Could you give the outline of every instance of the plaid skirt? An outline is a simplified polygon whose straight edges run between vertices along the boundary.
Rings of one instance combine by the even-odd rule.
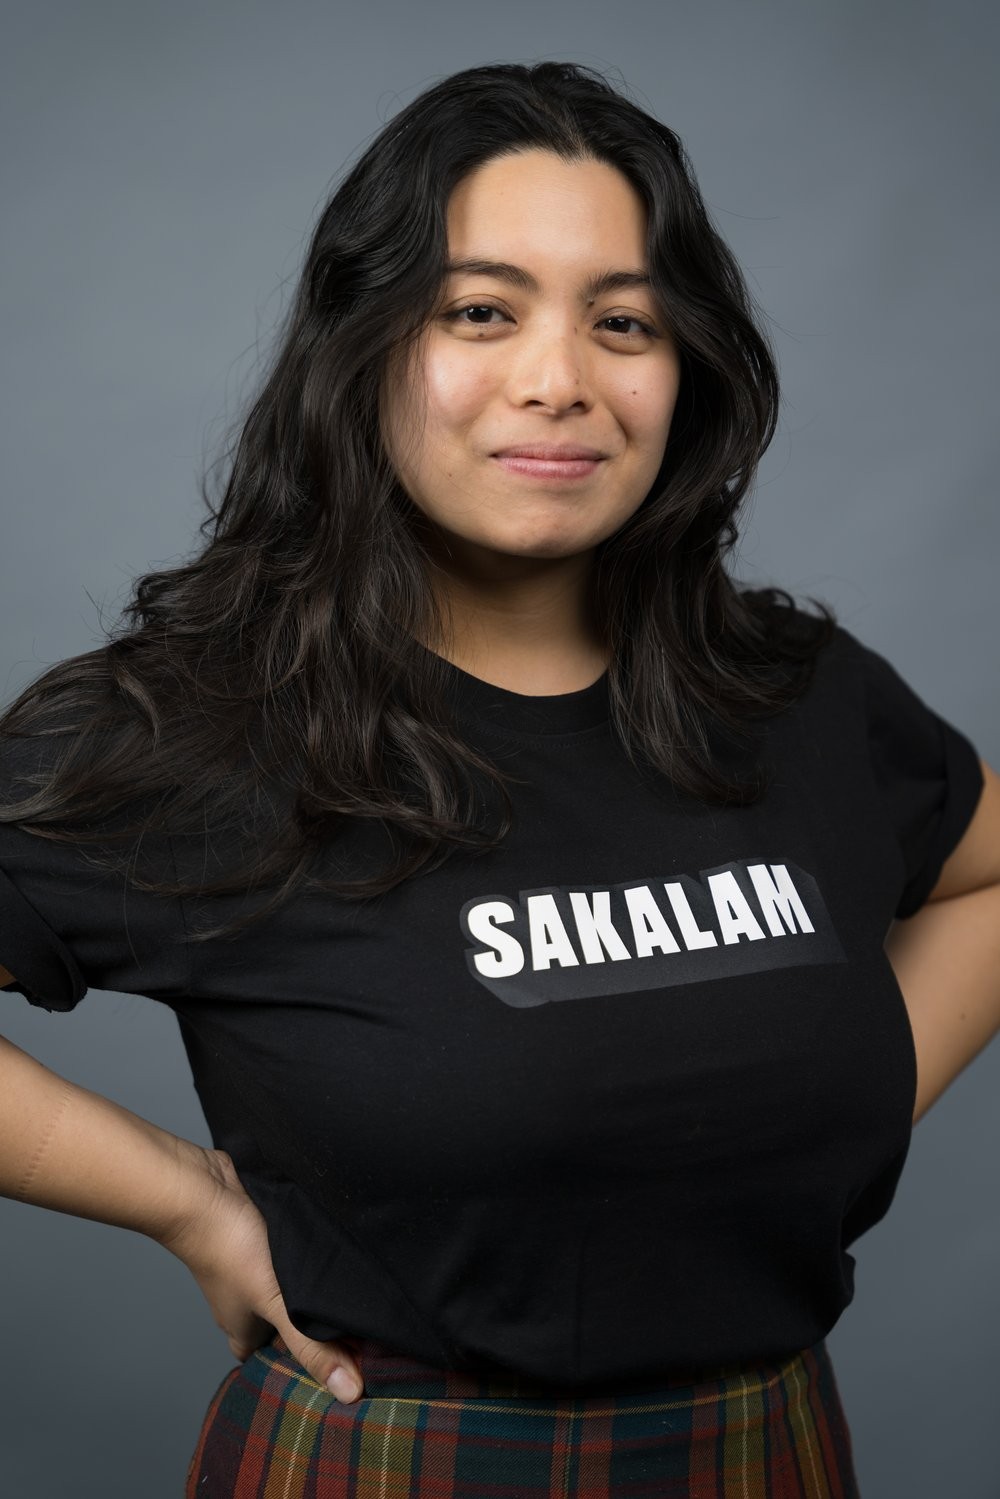
[[[517,1379],[438,1368],[370,1339],[350,1340],[365,1384],[356,1403],[343,1406],[294,1359],[279,1334],[224,1376],[209,1405],[187,1473],[185,1499],[557,1499],[852,1499],[858,1499],[849,1432],[824,1340],[784,1362],[722,1369],[691,1384],[674,1381],[602,1394],[553,1395]]]

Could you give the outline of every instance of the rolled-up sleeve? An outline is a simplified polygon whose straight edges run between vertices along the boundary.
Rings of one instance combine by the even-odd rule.
[[[945,860],[957,845],[973,817],[984,783],[979,754],[965,733],[927,705],[883,656],[862,646],[870,753],[881,800],[905,866],[905,881],[895,914],[903,919],[922,907],[938,880]]]
[[[69,947],[47,924],[4,871],[0,868],[0,962],[14,977],[14,982],[5,986],[7,990],[20,993],[32,1003],[52,1011],[71,1011],[87,993],[87,984]]]

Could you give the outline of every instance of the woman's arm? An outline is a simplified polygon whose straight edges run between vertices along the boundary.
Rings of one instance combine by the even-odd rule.
[[[200,1146],[164,1130],[119,1105],[56,1074],[7,1039],[0,1036],[0,1196],[138,1231],[164,1243],[191,1220],[210,1208],[217,1191],[207,1152]]]
[[[917,1059],[917,1092],[913,1120],[914,1124],[1000,1029],[1000,776],[982,761],[984,785],[977,809],[960,842],[944,864],[941,875],[926,904],[911,917],[893,924],[884,946],[903,994],[914,1036]]]
[[[0,1196],[138,1231],[157,1241],[189,1267],[235,1357],[243,1361],[277,1329],[305,1370],[343,1402],[356,1400],[364,1383],[349,1346],[335,1341],[319,1343],[304,1336],[291,1322],[272,1265],[266,1223],[246,1192],[226,1151],[209,1151],[56,1074],[7,1039],[0,1036]]]

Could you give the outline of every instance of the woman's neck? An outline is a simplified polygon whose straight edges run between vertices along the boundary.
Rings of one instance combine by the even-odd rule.
[[[474,586],[452,575],[437,574],[436,581],[447,628],[446,639],[424,643],[453,664],[484,681],[529,696],[557,695],[582,690],[597,680],[608,665],[608,654],[594,620],[589,585],[589,558],[574,558],[575,567],[551,567],[489,584],[478,578]]]

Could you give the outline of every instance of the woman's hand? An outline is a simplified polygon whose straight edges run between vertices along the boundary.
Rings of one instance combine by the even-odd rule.
[[[348,1404],[360,1397],[364,1378],[345,1343],[316,1342],[305,1337],[291,1323],[273,1270],[264,1218],[243,1187],[230,1156],[226,1151],[200,1148],[213,1186],[202,1209],[160,1242],[189,1268],[208,1303],[215,1321],[226,1335],[232,1354],[242,1363],[277,1330],[294,1357],[316,1381],[327,1386],[338,1400]]]

